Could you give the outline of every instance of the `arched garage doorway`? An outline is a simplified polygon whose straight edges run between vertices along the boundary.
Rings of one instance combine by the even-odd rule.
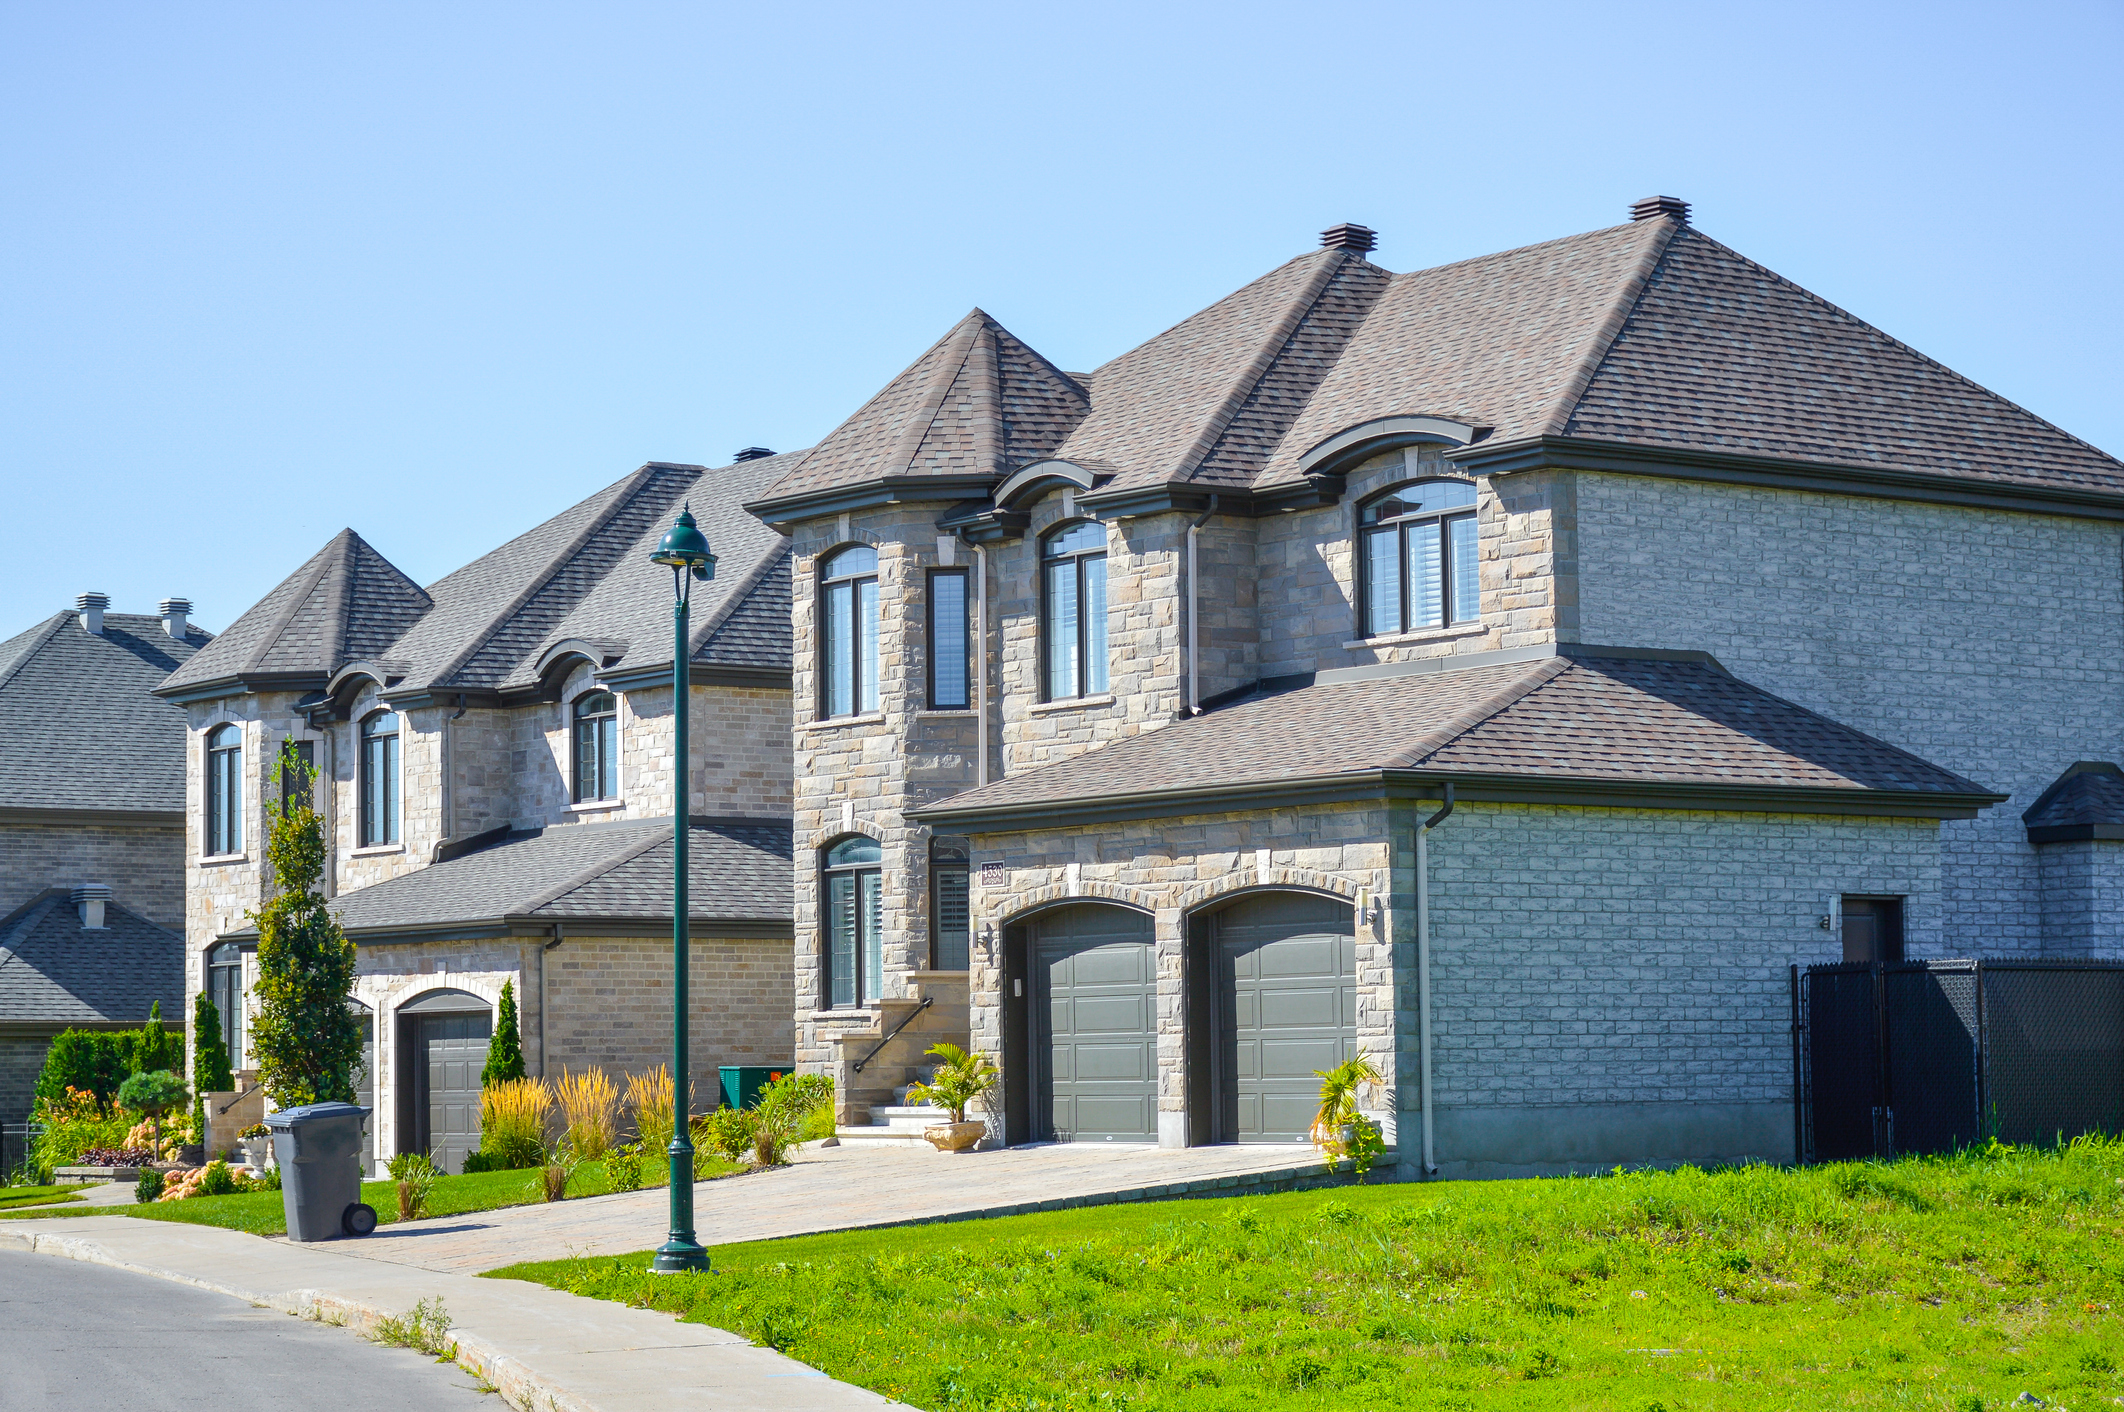
[[[397,1070],[399,1151],[428,1153],[443,1172],[461,1172],[465,1156],[480,1147],[480,1074],[486,1059],[492,1024],[491,1008],[484,999],[458,989],[429,991],[396,1008],[399,1062]]]
[[[1006,1087],[1008,1141],[1150,1142],[1157,1138],[1157,1016],[1153,921],[1147,913],[1112,904],[1080,903],[1044,911],[1011,928],[1006,958],[1006,1046],[1024,1080]]]
[[[1318,1106],[1319,1072],[1358,1054],[1354,909],[1341,899],[1310,893],[1256,892],[1190,918],[1188,970],[1191,1142],[1304,1142]]]

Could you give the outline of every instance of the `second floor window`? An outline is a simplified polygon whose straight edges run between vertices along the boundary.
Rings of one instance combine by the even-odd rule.
[[[879,606],[876,550],[864,544],[843,548],[826,559],[821,569],[820,640],[822,715],[833,717],[866,713],[878,709],[878,640]]]
[[[618,764],[617,712],[615,696],[608,692],[595,692],[580,698],[575,705],[573,798],[577,803],[617,799]]]
[[[1042,642],[1045,658],[1046,698],[1050,700],[1101,694],[1108,690],[1106,559],[1106,527],[1097,521],[1081,521],[1054,531],[1042,543]]]
[[[970,687],[972,646],[968,571],[961,569],[933,570],[929,577],[928,657],[929,661],[929,705],[932,710],[965,709],[971,705]]]
[[[1468,481],[1436,480],[1398,488],[1366,504],[1360,514],[1361,617],[1364,637],[1385,636],[1476,621],[1479,617],[1476,487]]]
[[[824,987],[830,1008],[856,1007],[878,998],[882,994],[881,849],[877,840],[859,836],[845,839],[828,848],[824,856],[825,914],[827,937],[824,960]]]
[[[400,743],[399,716],[391,712],[379,712],[361,723],[359,801],[359,846],[378,846],[397,843],[400,838]]]
[[[205,853],[209,856],[235,854],[243,849],[241,727],[224,723],[210,731],[206,739],[206,768]]]

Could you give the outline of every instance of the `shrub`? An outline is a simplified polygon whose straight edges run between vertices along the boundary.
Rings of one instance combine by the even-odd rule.
[[[163,1173],[153,1168],[145,1168],[140,1173],[136,1186],[134,1197],[135,1204],[147,1204],[159,1199],[164,1189],[165,1183]]]
[[[390,1159],[386,1169],[396,1183],[396,1193],[400,1221],[410,1221],[425,1218],[429,1213],[429,1202],[434,1182],[439,1173],[434,1163],[425,1153],[402,1153]]]
[[[718,1154],[732,1162],[740,1161],[753,1149],[754,1129],[753,1115],[747,1111],[731,1107],[723,1107],[707,1115],[696,1124],[696,1148]]]
[[[180,1071],[184,1068],[183,1037],[165,1030],[161,1016],[159,1000],[151,1004],[150,1016],[141,1030],[132,1033],[132,1043],[127,1064],[131,1073],[154,1072],[160,1070]]]
[[[591,1069],[579,1074],[570,1074],[565,1070],[553,1088],[566,1121],[565,1142],[579,1161],[593,1161],[602,1158],[613,1144],[618,1093],[610,1078],[600,1069]]]
[[[638,1190],[642,1184],[642,1152],[639,1144],[626,1144],[613,1149],[605,1160],[605,1172],[610,1189],[615,1192]]]
[[[30,1165],[47,1174],[58,1167],[76,1164],[82,1153],[95,1149],[123,1148],[134,1121],[119,1109],[107,1109],[92,1092],[69,1088],[59,1101],[38,1098],[35,1118],[44,1127],[32,1151]]]
[[[116,1147],[83,1149],[74,1160],[79,1165],[105,1167],[129,1167],[142,1166],[156,1160],[152,1148],[123,1146]]]
[[[786,1165],[790,1153],[798,1146],[807,1121],[816,1109],[833,1101],[833,1082],[826,1074],[783,1074],[762,1088],[749,1115],[754,1161],[761,1166]]]
[[[117,1104],[132,1111],[146,1115],[153,1123],[153,1147],[160,1153],[160,1120],[164,1114],[185,1104],[190,1096],[182,1079],[168,1068],[134,1073],[121,1084],[117,1096]]]
[[[167,1174],[163,1190],[156,1200],[160,1202],[170,1202],[188,1199],[201,1193],[200,1189],[205,1175],[205,1168],[175,1170]]]
[[[193,1077],[198,1093],[231,1091],[234,1087],[231,1059],[222,1035],[222,1016],[203,989],[195,998],[194,1021]],[[200,1130],[204,1134],[203,1121]]]
[[[199,1194],[206,1196],[216,1196],[232,1194],[242,1189],[235,1174],[225,1161],[216,1160],[206,1165],[199,1187]]]
[[[138,1043],[135,1031],[83,1031],[69,1029],[53,1038],[34,1092],[39,1100],[62,1103],[73,1090],[91,1094],[99,1104],[108,1104],[131,1071],[130,1062]]]
[[[498,1083],[522,1079],[527,1075],[521,1049],[517,1006],[513,992],[513,981],[505,980],[499,999],[495,1030],[481,1074],[482,1089]]]
[[[931,1081],[910,1085],[908,1096],[911,1101],[930,1103],[948,1109],[954,1123],[966,1122],[966,1109],[971,1103],[994,1088],[1000,1077],[997,1067],[986,1055],[971,1054],[950,1042],[938,1042],[925,1053],[942,1061]]]
[[[499,1082],[483,1089],[481,1097],[481,1147],[505,1169],[524,1168],[539,1165],[545,1146],[545,1127],[552,1105],[552,1095],[543,1080],[523,1078]]]

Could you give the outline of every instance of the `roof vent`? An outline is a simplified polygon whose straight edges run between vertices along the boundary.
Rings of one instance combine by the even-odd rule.
[[[74,887],[71,892],[71,899],[79,913],[83,929],[106,929],[105,907],[112,897],[112,889],[108,884],[90,883]]]
[[[181,641],[186,640],[188,631],[188,616],[193,606],[190,600],[182,597],[169,597],[162,600],[158,606],[158,616],[162,619],[165,632],[170,637]]]
[[[776,454],[772,449],[758,446],[752,446],[741,449],[734,457],[734,462],[739,463],[771,457]]]
[[[1670,196],[1651,196],[1634,201],[1630,208],[1632,221],[1640,221],[1671,217],[1684,224],[1688,223],[1691,207],[1689,202]]]
[[[1364,253],[1373,252],[1377,247],[1377,232],[1367,227],[1352,223],[1343,223],[1322,232],[1320,238],[1321,247],[1332,249],[1344,249]]]
[[[76,604],[82,627],[91,634],[101,635],[103,631],[103,615],[109,604],[109,596],[100,592],[90,591],[77,595]]]

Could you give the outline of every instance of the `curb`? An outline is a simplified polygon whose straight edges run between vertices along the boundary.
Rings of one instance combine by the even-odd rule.
[[[120,1259],[92,1240],[48,1234],[0,1231],[0,1244],[24,1251],[96,1264],[238,1298],[256,1306],[347,1329],[368,1338],[380,1319],[403,1317],[410,1309],[394,1309],[330,1295],[316,1289],[269,1292],[248,1290]],[[543,1378],[517,1358],[474,1336],[455,1337],[458,1365],[484,1379],[511,1406],[526,1412],[603,1412],[566,1389]]]

